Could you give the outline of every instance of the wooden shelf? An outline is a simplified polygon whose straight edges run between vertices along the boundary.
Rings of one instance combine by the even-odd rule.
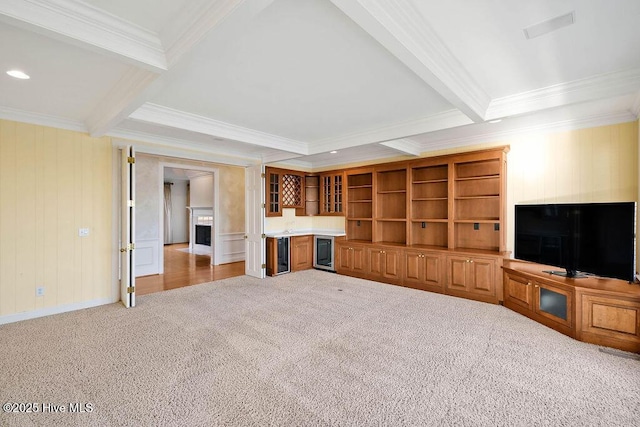
[[[370,188],[374,187],[370,184],[366,185],[356,185],[348,186],[348,189],[353,189],[366,188]]]
[[[385,222],[406,222],[406,218],[375,218],[376,221]]]
[[[372,199],[364,200],[365,199],[361,200],[349,200],[349,203],[372,203]]]
[[[467,177],[463,177],[455,178],[455,181],[469,181],[476,180],[493,179],[500,178],[500,174],[492,174],[490,175],[486,175]]]
[[[446,218],[416,218],[409,220],[412,222],[419,223],[423,222],[432,223],[448,223],[449,220]]]
[[[454,223],[468,224],[473,223],[497,223],[499,222],[499,218],[485,218],[479,219],[481,218],[477,218],[475,219],[454,220]]]
[[[426,197],[424,198],[413,198],[410,200],[415,201],[445,201],[449,199],[446,197]]]
[[[480,195],[476,196],[465,196],[455,197],[455,200],[465,200],[484,199],[493,199],[500,198],[500,196],[498,195]]]
[[[412,181],[412,184],[424,184],[439,183],[448,182],[448,179],[444,178],[446,179],[442,179],[424,180],[420,180]]]
[[[349,217],[348,220],[351,221],[371,221],[374,220],[370,217]]]
[[[406,190],[387,190],[385,191],[377,191],[377,194],[387,194],[402,193],[406,193]]]

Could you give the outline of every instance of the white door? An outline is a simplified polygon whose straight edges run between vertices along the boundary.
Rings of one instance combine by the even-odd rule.
[[[121,180],[122,184],[121,199],[122,212],[121,247],[120,251],[121,255],[121,300],[125,307],[135,307],[135,257],[134,253],[135,243],[135,162],[135,152],[133,146],[128,146],[122,149],[122,160],[121,165],[122,175]]]
[[[263,175],[264,167],[261,165],[247,167],[245,170],[245,189],[246,201],[245,206],[246,212],[245,225],[246,229],[245,242],[246,240],[245,251],[246,255],[245,262],[245,274],[254,277],[261,278],[265,278],[265,268],[263,267],[265,260],[264,221],[264,180]]]

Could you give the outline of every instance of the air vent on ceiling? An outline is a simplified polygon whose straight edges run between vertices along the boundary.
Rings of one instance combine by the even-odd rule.
[[[531,39],[548,33],[569,25],[573,24],[575,21],[575,16],[574,11],[571,12],[528,27],[523,30],[524,34],[527,39]]]

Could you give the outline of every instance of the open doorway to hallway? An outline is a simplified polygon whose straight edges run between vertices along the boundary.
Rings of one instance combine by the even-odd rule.
[[[197,284],[203,283],[244,274],[244,261],[215,265],[213,259],[215,252],[216,239],[221,238],[215,232],[214,221],[219,220],[215,216],[214,173],[201,170],[194,170],[175,165],[165,166],[161,165],[161,179],[160,197],[161,207],[158,228],[162,237],[160,273],[137,278],[136,293],[140,295]]]

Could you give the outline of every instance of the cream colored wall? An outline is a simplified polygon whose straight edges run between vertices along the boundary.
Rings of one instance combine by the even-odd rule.
[[[160,201],[158,188],[163,177],[160,176],[159,162],[184,165],[186,170],[191,166],[213,168],[219,169],[220,213],[219,224],[221,233],[244,232],[245,212],[244,168],[240,167],[179,159],[138,153],[136,157],[136,188],[137,192],[136,211],[137,228],[136,232],[137,238],[158,238],[159,234]]]
[[[294,208],[284,208],[282,217],[269,217],[265,219],[265,233],[280,232],[287,230],[307,230],[311,229],[318,230],[331,230],[344,231],[345,225],[345,220],[343,216],[296,216]]]
[[[0,120],[0,316],[94,301],[109,302],[112,291],[112,147],[109,138],[92,138],[85,134],[10,121]],[[89,228],[90,234],[86,237],[78,237],[79,228]],[[36,287],[45,287],[44,296],[36,297]]]
[[[540,135],[530,135],[518,137],[504,142],[510,145],[511,149],[508,156],[507,191],[507,248],[513,251],[514,233],[514,209],[516,204],[529,203],[638,201],[638,121],[621,124]]]

